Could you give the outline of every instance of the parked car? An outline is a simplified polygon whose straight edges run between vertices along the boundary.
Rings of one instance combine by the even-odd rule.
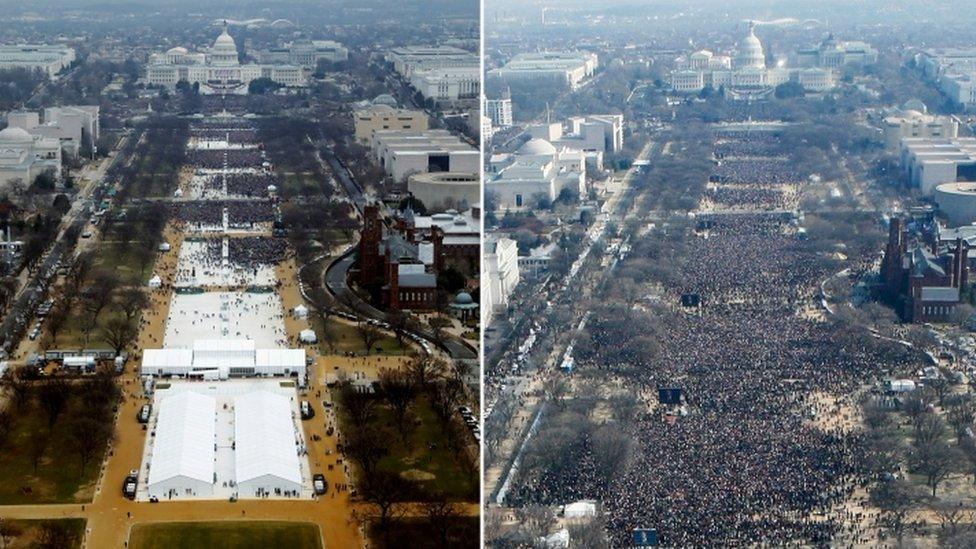
[[[327,483],[323,474],[320,473],[313,476],[313,488],[315,493],[319,495],[325,494],[327,490]]]
[[[138,415],[138,419],[139,423],[146,424],[149,420],[151,412],[151,405],[147,404],[142,406]]]
[[[136,495],[138,478],[138,474],[136,470],[132,470],[125,478],[122,487],[122,493],[126,498],[134,500]]]
[[[315,414],[313,409],[308,401],[303,400],[300,405],[301,419],[305,420],[313,418]]]

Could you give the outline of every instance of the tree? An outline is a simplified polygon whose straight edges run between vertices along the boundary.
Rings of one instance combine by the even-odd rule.
[[[138,329],[134,322],[121,317],[113,317],[107,321],[102,329],[103,338],[111,345],[117,356],[120,355],[125,348],[135,341],[138,334]]]
[[[960,470],[965,458],[961,454],[959,449],[950,446],[944,442],[935,442],[918,447],[913,453],[912,458],[913,468],[915,472],[925,477],[927,486],[932,489],[932,497],[936,497],[937,486],[950,475]]]
[[[111,430],[110,424],[87,415],[83,415],[72,419],[68,426],[68,438],[70,447],[74,449],[79,456],[81,471],[83,473],[87,465],[104,446],[109,437]]]
[[[946,399],[946,416],[948,423],[952,426],[956,433],[957,437],[962,438],[966,433],[966,429],[971,426],[976,418],[976,403],[968,393],[963,395],[955,395]]]
[[[70,300],[58,300],[52,307],[45,319],[44,325],[51,339],[51,346],[56,345],[58,335],[60,334],[65,327],[70,314]]]
[[[946,536],[953,536],[957,534],[959,530],[960,524],[969,514],[968,510],[958,503],[944,502],[939,502],[932,507],[939,521],[943,531]]]
[[[0,519],[0,548],[6,549],[10,541],[22,535],[23,531],[20,526],[7,520]]]
[[[408,322],[408,317],[406,313],[398,309],[394,309],[386,312],[386,321],[393,331],[398,345],[402,347],[404,343],[404,339]]]
[[[32,393],[32,385],[22,369],[15,369],[6,373],[0,381],[0,387],[6,388],[10,393],[14,407],[18,410],[23,410],[25,406],[29,403]]]
[[[452,527],[458,523],[459,519],[462,515],[462,509],[455,503],[447,500],[443,494],[438,493],[422,504],[422,512],[430,525],[438,535],[438,539],[441,547],[448,547],[450,534]]]
[[[63,377],[51,377],[41,383],[37,391],[38,403],[47,416],[48,427],[50,432],[60,416],[65,409],[71,396],[72,390],[71,386]]]
[[[881,515],[881,522],[895,534],[899,544],[901,544],[907,521],[912,509],[921,501],[922,496],[916,488],[903,479],[897,479],[880,483],[870,491],[870,501],[879,508]]]
[[[34,473],[36,474],[40,459],[43,455],[46,449],[49,439],[49,435],[38,429],[30,430],[27,449]]]
[[[918,447],[926,446],[939,440],[945,435],[946,427],[945,422],[940,415],[930,412],[917,417],[915,424],[915,445]]]
[[[365,427],[372,423],[375,417],[376,399],[369,393],[357,391],[351,384],[345,383],[340,390],[340,399],[342,404],[350,418],[353,426],[361,428]]]
[[[406,369],[414,378],[416,384],[422,389],[426,389],[431,382],[442,377],[446,369],[446,365],[443,360],[424,355],[415,354],[407,364]]]
[[[125,314],[126,320],[131,321],[135,319],[138,315],[150,305],[149,299],[142,289],[134,287],[127,287],[122,290],[119,301],[120,308]]]
[[[364,321],[357,324],[357,333],[362,340],[366,349],[367,354],[371,353],[376,342],[382,337],[382,333],[376,326]]]
[[[527,529],[533,538],[537,538],[548,535],[551,529],[556,524],[556,517],[552,508],[546,505],[532,504],[523,507],[517,510],[517,516],[519,523]]]
[[[386,436],[379,427],[372,425],[358,429],[347,435],[347,442],[345,448],[345,452],[359,467],[362,473],[365,484],[370,485],[377,473],[377,466],[380,460],[388,454],[389,443]]]
[[[416,394],[415,385],[409,376],[399,370],[383,368],[379,373],[379,387],[380,393],[389,405],[393,413],[394,420],[401,436],[405,436],[404,420]]]
[[[42,522],[36,545],[39,549],[66,549],[70,547],[74,547],[79,543],[78,534],[71,526],[64,521],[52,520],[46,520]]]
[[[802,97],[805,95],[805,89],[803,85],[795,81],[790,81],[779,85],[774,89],[774,94],[777,99],[784,99]]]
[[[390,471],[378,471],[365,486],[363,492],[363,499],[376,508],[379,520],[379,526],[382,530],[387,528],[390,518],[398,513],[401,504],[409,500],[415,491],[412,485],[398,474]]]
[[[632,445],[630,437],[617,426],[613,425],[603,425],[596,430],[591,438],[591,447],[597,474],[604,484],[604,489],[609,489],[610,484],[615,477],[623,474],[630,455]]]

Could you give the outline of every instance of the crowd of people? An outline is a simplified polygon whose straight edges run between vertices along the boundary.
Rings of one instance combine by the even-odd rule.
[[[237,228],[252,227],[258,223],[266,223],[274,220],[274,211],[271,202],[264,200],[190,200],[175,203],[176,217],[186,223],[202,227],[217,227],[223,225],[223,212],[227,210],[229,226]]]
[[[263,170],[239,170],[233,171],[227,170],[221,173],[206,176],[204,186],[206,191],[226,191],[226,196],[253,197],[261,197],[268,196],[270,187],[278,188],[280,183],[278,178],[274,172]]]
[[[802,313],[810,308],[821,281],[841,268],[839,261],[815,252],[797,233],[798,220],[788,213],[712,213],[697,215],[689,242],[664,289],[665,298],[677,304],[681,294],[694,293],[702,298],[700,307],[662,307],[656,311],[658,328],[642,327],[656,352],[625,354],[608,352],[576,367],[598,369],[641,394],[655,395],[658,387],[679,387],[684,395],[681,406],[661,404],[617,423],[633,446],[626,470],[601,471],[592,437],[584,430],[554,463],[519,476],[506,502],[515,506],[537,503],[552,505],[596,497],[604,505],[613,546],[628,546],[634,528],[656,528],[663,546],[692,547],[827,545],[838,539],[866,539],[868,535],[846,506],[857,488],[868,483],[862,436],[839,425],[813,421],[819,395],[850,394],[881,375],[912,370],[920,361],[919,353],[896,345],[886,350],[847,338],[840,323],[813,321]],[[797,181],[800,176],[778,162],[722,162],[722,178],[743,183]],[[618,349],[631,344],[633,334],[616,323],[600,321],[601,306],[597,306],[585,333],[592,349]],[[641,260],[637,246],[628,260]],[[757,209],[765,200],[757,194]],[[747,144],[740,150],[759,150]]]
[[[731,207],[747,207],[761,209],[780,209],[788,206],[787,198],[783,190],[772,186],[768,187],[756,186],[751,187],[741,186],[719,186],[706,190],[706,197],[721,205]]]
[[[784,159],[765,157],[752,157],[748,158],[727,158],[717,162],[710,180],[714,182],[730,184],[773,184],[797,182],[801,180],[800,174],[794,169],[788,161]]]
[[[188,152],[188,161],[195,167],[204,169],[241,168],[261,167],[265,161],[263,152],[258,149],[249,148],[247,149],[193,149]]]
[[[285,240],[279,238],[257,237],[240,237],[228,239],[229,251],[229,259],[234,263],[240,265],[277,265],[286,258],[287,248]]]

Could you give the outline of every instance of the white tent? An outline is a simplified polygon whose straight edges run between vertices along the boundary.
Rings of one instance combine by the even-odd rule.
[[[154,275],[154,276],[150,278],[148,282],[148,286],[151,288],[159,288],[162,284],[162,280],[158,275]]]
[[[305,349],[257,349],[255,356],[255,365],[256,371],[266,374],[277,375],[288,375],[295,373],[304,371],[305,365]]]
[[[596,516],[596,502],[592,500],[581,500],[564,506],[564,517],[567,519],[583,518]]]
[[[317,337],[314,331],[310,329],[305,329],[300,332],[299,337],[300,342],[305,343],[317,343]]]
[[[304,319],[308,317],[308,313],[309,311],[307,307],[299,303],[293,310],[294,317],[300,319]]]
[[[148,479],[149,495],[164,499],[181,496],[193,496],[198,497],[212,495],[215,473],[216,419],[216,401],[211,397],[194,392],[188,391],[164,399],[160,402]]]
[[[171,245],[167,242],[163,242],[159,244],[158,249],[158,250],[163,252],[170,251],[171,247]]]
[[[570,539],[570,535],[568,529],[564,528],[547,537],[543,537],[541,540],[548,549],[564,549],[569,547]]]
[[[235,457],[236,482],[239,497],[259,497],[264,493],[274,495],[280,492],[301,492],[302,479],[295,426],[292,417],[293,410],[289,398],[266,391],[257,391],[237,396],[234,403]]]
[[[140,372],[141,375],[153,375],[157,376],[170,375],[186,375],[193,369],[193,354],[192,350],[186,349],[145,349],[143,354]]]

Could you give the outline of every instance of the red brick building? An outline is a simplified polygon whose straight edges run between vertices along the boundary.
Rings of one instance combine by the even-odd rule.
[[[940,248],[937,237],[931,244],[911,242],[904,220],[900,218],[892,218],[881,271],[886,297],[892,302],[903,319],[910,322],[945,322],[950,320],[956,308],[968,293],[968,243],[959,237],[952,245]]]

